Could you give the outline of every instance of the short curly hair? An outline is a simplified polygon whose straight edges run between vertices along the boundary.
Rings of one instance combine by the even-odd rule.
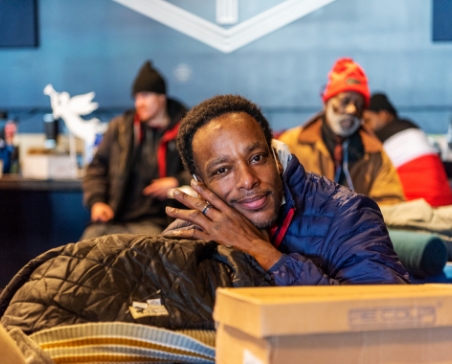
[[[244,112],[254,118],[260,125],[264,133],[268,146],[271,147],[271,141],[273,137],[272,130],[267,119],[263,115],[258,106],[242,96],[229,94],[225,95],[219,95],[202,102],[190,110],[183,119],[181,123],[176,141],[176,145],[185,167],[191,174],[198,173],[194,162],[192,144],[194,135],[200,128],[208,123],[212,120],[226,114]]]

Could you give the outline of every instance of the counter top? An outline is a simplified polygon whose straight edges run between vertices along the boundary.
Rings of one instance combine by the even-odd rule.
[[[53,180],[41,180],[26,178],[16,174],[4,174],[0,179],[0,190],[11,190],[34,191],[82,191],[82,179]]]

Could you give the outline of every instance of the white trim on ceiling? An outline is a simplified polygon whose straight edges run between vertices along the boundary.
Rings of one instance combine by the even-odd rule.
[[[113,0],[142,14],[204,43],[225,53],[230,53],[264,36],[285,26],[310,13],[337,0],[287,0],[249,19],[227,29],[221,27],[168,2],[163,0]]]

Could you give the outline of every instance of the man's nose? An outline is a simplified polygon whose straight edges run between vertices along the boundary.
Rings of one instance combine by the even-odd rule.
[[[356,115],[357,113],[357,108],[355,104],[351,102],[347,104],[345,108],[345,112],[348,114]]]
[[[259,179],[251,166],[247,164],[242,164],[238,169],[238,182],[237,180],[238,186],[237,186],[240,190],[240,188],[247,189],[251,189],[255,187],[255,186],[259,184]]]
[[[137,108],[139,104],[140,106],[143,100],[143,98],[139,96],[136,96],[135,99],[135,105]]]

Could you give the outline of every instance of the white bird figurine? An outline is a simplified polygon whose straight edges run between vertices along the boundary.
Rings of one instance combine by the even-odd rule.
[[[60,92],[55,91],[52,85],[48,84],[44,89],[44,94],[48,95],[50,98],[52,110],[52,114],[55,119],[62,118],[70,132],[76,137],[77,137],[85,141],[85,162],[90,156],[88,154],[92,147],[96,137],[96,134],[102,134],[106,131],[107,123],[101,123],[99,119],[95,118],[89,120],[85,120],[80,116],[89,114],[98,108],[98,103],[92,101],[95,95],[95,92],[91,92],[84,94],[71,97],[68,92]]]

